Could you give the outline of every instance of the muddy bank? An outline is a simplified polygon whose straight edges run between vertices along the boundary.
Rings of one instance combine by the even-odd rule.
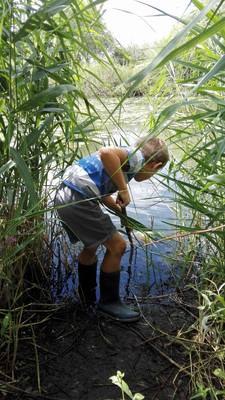
[[[141,319],[137,323],[123,324],[106,318],[94,311],[87,313],[82,309],[76,296],[77,282],[77,258],[78,249],[70,244],[63,233],[54,240],[52,263],[52,296],[57,305],[57,311],[46,312],[45,306],[36,305],[36,309],[41,309],[39,319],[40,323],[21,333],[15,367],[15,381],[7,386],[7,400],[35,399],[40,400],[118,400],[122,398],[119,388],[111,383],[110,377],[120,371],[125,373],[125,380],[133,393],[140,393],[145,396],[145,400],[186,400],[190,398],[189,373],[185,367],[188,363],[188,357],[185,347],[188,343],[178,340],[177,336],[188,338],[182,334],[194,323],[197,313],[197,306],[193,292],[184,283],[189,283],[193,270],[182,261],[184,247],[174,242],[159,243],[141,247],[137,241],[132,253],[129,247],[123,257],[121,265],[121,296],[126,302],[138,305],[142,314]],[[104,253],[100,248],[98,253],[99,267]],[[27,314],[28,321],[32,314]]]
[[[36,347],[36,357],[34,353],[34,343],[30,337],[22,344],[17,358],[18,390],[7,396],[8,400],[30,399],[75,400],[118,400],[122,398],[119,388],[112,384],[108,377],[116,374],[117,370],[125,372],[125,379],[133,393],[139,392],[143,394],[147,400],[189,399],[189,375],[183,369],[187,361],[183,345],[175,339],[178,333],[182,338],[182,333],[194,322],[196,309],[194,304],[193,293],[187,288],[182,294],[179,290],[171,294],[152,297],[145,303],[141,305],[142,317],[138,323],[124,324],[113,321],[94,313],[85,313],[78,304],[60,310],[47,322],[40,327],[34,328]]]

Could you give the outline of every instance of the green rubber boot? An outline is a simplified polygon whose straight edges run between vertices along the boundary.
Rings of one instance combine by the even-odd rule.
[[[79,262],[78,265],[78,274],[79,282],[78,291],[80,299],[82,304],[85,308],[89,308],[91,306],[95,306],[96,300],[96,282],[97,264],[97,260],[94,264],[90,265],[84,265]]]
[[[101,312],[115,320],[123,322],[133,322],[137,321],[140,317],[140,313],[130,308],[120,300],[119,293],[120,271],[112,272],[108,273],[101,271],[100,274],[100,299],[98,304],[98,308]]]

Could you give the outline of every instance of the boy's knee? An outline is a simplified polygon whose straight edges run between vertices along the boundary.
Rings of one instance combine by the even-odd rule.
[[[84,254],[91,257],[95,255],[96,253],[97,248],[96,247],[94,248],[89,247],[91,248],[84,248],[83,251]]]
[[[123,255],[126,249],[126,242],[120,234],[116,234],[111,239],[106,242],[105,241],[105,246],[109,252],[113,253],[114,255],[118,254],[119,255]]]
[[[96,253],[97,247],[92,247],[88,248],[84,248],[79,255],[78,259],[82,264],[86,264],[88,265],[93,263],[97,261],[97,258]]]

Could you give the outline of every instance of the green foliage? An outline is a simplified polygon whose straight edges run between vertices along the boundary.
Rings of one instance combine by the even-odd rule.
[[[158,177],[174,194],[178,204],[191,213],[191,224],[176,225],[177,230],[190,236],[198,233],[206,250],[202,255],[204,269],[201,274],[207,277],[199,294],[201,305],[199,309],[200,315],[196,329],[202,341],[190,349],[190,358],[195,357],[192,370],[194,394],[192,398],[205,398],[209,395],[214,399],[224,398],[224,349],[224,294],[225,266],[225,205],[224,201],[225,119],[224,24],[225,20],[223,1],[209,0],[206,6],[198,0],[192,0],[198,11],[189,22],[183,21],[184,26],[156,56],[151,55],[146,65],[143,53],[118,48],[109,34],[102,36],[103,26],[100,19],[100,9],[95,7],[105,1],[68,0],[34,1],[31,6],[14,1],[0,0],[0,194],[1,201],[0,218],[1,229],[0,236],[1,251],[0,268],[0,300],[5,309],[1,313],[1,351],[11,350],[12,332],[17,339],[21,324],[12,324],[12,320],[22,321],[22,298],[27,289],[24,285],[24,277],[31,264],[46,275],[45,266],[40,256],[43,251],[46,231],[44,215],[51,194],[48,185],[53,175],[57,175],[62,168],[81,155],[83,148],[89,149],[96,140],[96,123],[102,119],[90,99],[94,96],[99,102],[107,103],[101,95],[123,95],[115,109],[129,96],[146,94],[154,106],[148,122],[149,132],[166,138],[170,144],[171,161],[168,173]],[[121,388],[122,395],[133,399],[144,398],[139,394],[133,395],[123,379],[124,375],[118,372],[117,376],[110,379]],[[173,157],[173,147],[179,148],[179,158]],[[207,353],[198,346],[207,344]]]
[[[115,64],[113,70],[110,65],[101,65],[97,63],[92,63],[87,66],[85,73],[84,86],[84,92],[91,97],[99,96],[107,98],[108,97],[113,97],[117,98],[123,95],[127,92],[128,86],[128,80],[131,75],[138,69],[138,65],[135,66],[130,63],[125,65]],[[148,81],[141,84],[130,93],[130,97],[141,96],[147,95],[149,88],[150,81]]]
[[[192,399],[224,399],[224,323],[225,237],[224,171],[225,167],[225,104],[224,100],[225,88],[224,55],[224,1],[209,1],[206,6],[198,0],[192,1],[200,11],[156,56],[150,63],[130,79],[131,84],[127,94],[157,71],[158,75],[155,85],[167,85],[165,92],[172,95],[165,97],[159,96],[149,124],[149,132],[166,138],[170,145],[171,162],[167,174],[162,174],[159,179],[174,195],[178,204],[183,206],[183,224],[172,226],[189,237],[195,236],[201,244],[201,254],[195,253],[201,257],[201,266],[199,270],[200,287],[199,294],[199,318],[196,325],[196,344],[190,347],[190,354],[193,391]],[[175,157],[172,150],[179,148],[179,156]],[[191,217],[191,223],[184,222],[187,214]],[[166,65],[167,69],[163,78],[161,68]],[[154,86],[150,90],[150,94],[157,91]]]
[[[38,301],[43,297],[49,271],[49,266],[46,261],[46,211],[54,189],[54,184],[49,188],[52,177],[58,175],[63,167],[81,155],[82,148],[96,142],[94,122],[101,118],[83,91],[83,63],[91,58],[100,63],[106,63],[100,55],[104,50],[104,57],[110,65],[110,56],[100,41],[101,33],[104,28],[100,20],[100,9],[95,7],[103,4],[104,0],[91,1],[85,0],[56,0],[24,2],[0,0],[0,173],[1,177],[0,186],[0,269],[1,339],[0,347],[2,356],[1,361],[9,371],[14,368],[13,363],[7,361],[8,357],[7,352],[13,351],[16,358],[16,342],[20,333],[24,302]],[[12,320],[16,321],[12,332]]]

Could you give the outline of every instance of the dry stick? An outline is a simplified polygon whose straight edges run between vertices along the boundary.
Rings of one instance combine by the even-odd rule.
[[[224,224],[217,227],[213,228],[197,230],[195,231],[186,233],[173,235],[160,239],[156,240],[152,240],[151,243],[153,244],[169,240],[174,239],[178,239],[189,236],[193,235],[202,234],[206,233],[215,232],[221,229],[223,229],[225,228],[225,224]],[[125,226],[125,229],[131,245],[132,247],[134,246],[132,236],[131,234],[132,230],[131,228]],[[126,209],[124,206],[122,209],[122,213],[125,218],[127,218],[127,214]],[[150,244],[148,243],[144,244],[143,245],[143,246],[147,246]]]
[[[133,346],[136,347],[134,348],[139,347],[146,344],[146,343],[151,342],[155,340],[165,336],[164,334],[160,334],[156,336],[155,336],[145,339],[143,339],[143,341]]]
[[[40,371],[39,358],[37,349],[36,344],[35,336],[34,332],[33,325],[31,325],[32,335],[32,339],[34,347],[35,352],[36,368],[37,377],[38,389],[39,393],[41,393],[42,392],[41,387],[40,375]]]
[[[209,343],[202,342],[198,342],[194,340],[184,338],[171,335],[172,334],[163,331],[159,328],[151,324],[149,320],[147,320],[143,313],[137,300],[137,298],[136,297],[137,304],[139,307],[140,312],[142,316],[142,317],[148,326],[149,326],[155,331],[156,331],[163,335],[161,336],[166,336],[172,343],[176,343],[177,342],[182,345],[186,348],[185,345],[186,343],[191,345],[195,345],[201,347],[211,347],[211,344]],[[222,350],[222,352],[225,348],[225,346],[223,345],[221,345]],[[144,335],[142,339],[146,340],[146,336],[145,338]],[[221,350],[221,348],[219,351],[218,349],[218,354]],[[214,354],[216,351],[214,350],[213,350]],[[204,352],[204,350],[202,350],[200,351]],[[151,343],[148,344],[151,345]],[[206,353],[208,353],[207,350]]]
[[[98,320],[98,326],[99,332],[102,338],[106,343],[108,346],[113,347],[114,347],[112,342],[108,339],[106,338],[102,331],[100,323],[100,320]]]
[[[29,392],[11,384],[11,383],[0,381],[0,385],[5,386],[4,391],[11,394],[14,393],[20,393],[29,398],[31,398],[31,397],[35,399],[37,398],[43,400],[58,400],[58,398],[42,394],[40,398],[40,393],[35,393]]]
[[[1,375],[8,379],[9,380],[13,379],[12,378],[12,377],[6,374],[2,371],[0,369],[0,375]],[[11,381],[13,382],[11,383],[13,383],[18,381],[15,379]]]
[[[213,228],[198,230],[191,232],[180,234],[173,235],[160,239],[154,241],[153,239],[151,242],[153,244],[169,240],[174,239],[179,239],[188,236],[207,233],[214,232],[221,229],[225,228],[225,225],[220,225],[220,226]],[[144,244],[144,246],[148,246],[150,244],[148,243],[146,244]]]
[[[23,305],[22,308],[20,310],[19,317],[17,323],[16,322],[15,332],[13,333],[14,337],[14,349],[13,353],[12,368],[12,377],[14,380],[15,375],[14,370],[15,370],[17,354],[18,347],[19,341],[19,336],[18,338],[20,326],[23,313]]]

